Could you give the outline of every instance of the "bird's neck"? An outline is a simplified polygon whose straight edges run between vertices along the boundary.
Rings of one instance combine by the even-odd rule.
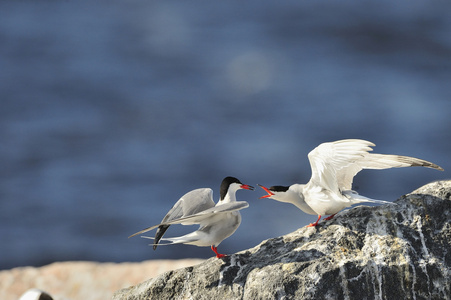
[[[227,193],[219,202],[222,203],[227,203],[236,202],[236,189],[230,188],[229,189]]]
[[[302,184],[292,184],[286,192],[287,194],[286,202],[292,203],[294,205],[300,208],[300,205],[303,205],[304,201],[304,194],[303,196],[304,185]]]

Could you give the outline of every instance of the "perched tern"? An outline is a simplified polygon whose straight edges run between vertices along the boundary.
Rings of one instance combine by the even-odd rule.
[[[242,201],[236,201],[235,194],[237,190],[242,189],[253,190],[254,187],[241,183],[237,178],[231,177],[227,177],[223,179],[220,188],[220,199],[216,205],[213,200],[213,191],[209,188],[202,188],[191,191],[182,196],[169,211],[163,219],[160,224],[146,228],[128,237],[129,238],[157,228],[155,238],[143,236],[143,238],[154,239],[153,248],[155,251],[160,240],[170,242],[164,245],[175,244],[187,244],[199,246],[210,246],[215,253],[217,258],[225,257],[225,254],[219,254],[217,250],[218,245],[225,239],[233,234],[237,229],[241,222],[240,210],[249,206],[248,202]],[[191,225],[200,224],[199,229],[191,233],[178,237],[162,239],[162,238],[169,226],[174,224]]]
[[[354,176],[363,169],[384,169],[417,166],[427,167],[443,171],[441,167],[433,163],[413,157],[396,155],[374,154],[368,152],[376,145],[368,141],[356,139],[348,139],[321,144],[310,152],[308,156],[312,171],[311,180],[306,184],[294,184],[290,186],[273,186],[269,188],[260,185],[268,194],[259,198],[270,198],[282,202],[291,203],[308,214],[318,215],[317,221],[307,226],[317,226],[322,215],[331,215],[324,220],[329,220],[341,210],[354,204],[365,202],[382,203],[392,203],[386,201],[371,199],[360,195],[351,189]]]

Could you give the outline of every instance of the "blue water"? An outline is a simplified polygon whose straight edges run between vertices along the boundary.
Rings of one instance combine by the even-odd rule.
[[[0,269],[70,260],[113,261],[117,262],[167,258],[212,257],[211,249],[182,245],[161,247],[154,251],[140,238],[127,239],[128,235],[158,222],[181,195],[195,188],[212,187],[217,200],[221,178],[229,175],[237,177],[244,183],[271,185],[307,182],[311,174],[306,154],[320,143],[346,138],[363,138],[377,143],[376,152],[409,155],[432,161],[445,168],[445,172],[422,168],[361,172],[355,179],[355,189],[365,196],[391,201],[430,181],[449,178],[451,137],[451,2],[388,1],[282,1],[272,2],[250,1],[189,1],[0,1]],[[265,239],[286,234],[317,219],[287,204],[259,198],[265,193],[259,189],[253,192],[239,190],[237,197],[250,203],[250,207],[242,211],[243,221],[237,232],[218,247],[221,253],[232,253],[252,247]],[[166,235],[173,237],[196,227],[172,226]]]

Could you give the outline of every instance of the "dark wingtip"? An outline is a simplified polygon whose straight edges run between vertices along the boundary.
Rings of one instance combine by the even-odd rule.
[[[430,162],[425,162],[427,163],[424,163],[420,165],[417,166],[421,166],[435,169],[440,171],[444,171],[445,170],[441,167],[435,164]]]
[[[156,249],[160,240],[163,236],[167,230],[170,226],[171,225],[160,225],[157,230],[155,236],[155,238],[153,246],[153,250],[157,250]]]
[[[399,159],[399,161],[404,162],[410,164],[410,166],[415,167],[425,167],[435,169],[440,171],[444,171],[444,169],[438,165],[429,161],[424,160],[416,158],[408,157],[409,156],[404,157],[400,156]]]
[[[445,170],[441,167],[437,165],[435,165],[435,169],[436,169],[440,171],[444,171]]]

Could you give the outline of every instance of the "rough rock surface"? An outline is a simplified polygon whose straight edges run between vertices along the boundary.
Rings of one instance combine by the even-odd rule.
[[[195,266],[168,272],[135,286],[117,291],[112,299],[301,299],[451,299],[451,181],[442,181],[429,184],[399,199],[395,203],[376,207],[360,206],[342,212],[330,221],[323,221],[315,228],[302,228],[290,234],[264,241],[258,246],[222,259],[213,258]]]
[[[0,300],[17,300],[26,291],[31,288],[38,288],[47,292],[52,296],[54,300],[69,299],[86,299],[84,300],[110,299],[116,290],[132,285],[170,270],[195,265],[205,260],[199,259],[186,259],[182,260],[151,260],[138,263],[106,263],[84,262],[60,262],[37,268],[33,267],[22,267],[0,271]]]

